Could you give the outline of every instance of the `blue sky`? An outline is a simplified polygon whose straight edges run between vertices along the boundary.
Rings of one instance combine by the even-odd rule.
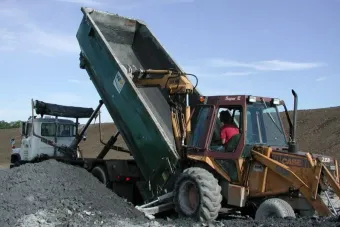
[[[85,6],[143,20],[147,23],[151,30],[174,58],[185,71],[196,74],[199,78],[199,90],[207,95],[249,94],[282,98],[290,108],[292,104],[291,88],[295,89],[299,95],[299,109],[339,106],[340,102],[337,97],[340,78],[340,44],[340,29],[338,23],[340,19],[340,0],[248,0],[77,0],[0,0],[0,73],[2,88],[0,92],[0,119],[9,120],[26,119],[30,113],[30,98],[59,104],[76,105],[95,108],[99,98],[85,71],[79,68],[79,47],[75,36],[82,17],[81,6]],[[104,109],[103,117],[104,121],[112,121]]]

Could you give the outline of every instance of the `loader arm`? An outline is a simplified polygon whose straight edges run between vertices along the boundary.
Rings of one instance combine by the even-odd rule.
[[[321,197],[316,193],[317,189],[310,187],[297,175],[287,166],[264,155],[257,151],[252,150],[252,154],[253,158],[275,173],[282,177],[291,183],[294,188],[299,190],[303,195],[307,201],[319,215],[324,216],[328,216],[332,214],[330,210],[323,201]],[[320,172],[320,168],[318,168],[318,165],[321,167],[321,172],[330,184],[333,189],[338,196],[340,195],[340,189],[335,180],[331,174],[323,164],[318,161],[316,161],[320,164],[312,166],[313,170],[312,170],[315,175],[315,181],[317,181],[319,186],[320,180],[318,176]],[[267,148],[270,154],[271,152],[271,148]]]
[[[137,70],[132,73],[133,77],[133,81],[136,86],[156,86],[162,89],[166,89],[169,95],[169,99],[168,99],[171,109],[171,118],[175,141],[177,150],[180,151],[181,147],[184,143],[184,137],[188,143],[191,130],[191,125],[190,120],[191,110],[189,102],[189,94],[192,94],[195,88],[188,78],[186,76],[192,74],[187,74],[170,70],[160,70],[148,69],[146,70]],[[183,99],[185,102],[185,106],[183,109],[182,102]],[[183,98],[177,98],[181,96]]]
[[[322,166],[322,172],[323,176],[327,181],[330,186],[334,191],[339,198],[340,196],[340,189],[339,185],[334,177],[324,164],[318,159],[317,158],[318,163]]]
[[[147,70],[137,70],[132,73],[134,77],[133,78],[133,82],[138,86],[158,86],[168,89],[169,94],[180,94],[193,93],[194,87],[190,81],[186,76],[187,74],[174,71],[168,70],[155,70],[149,69]]]

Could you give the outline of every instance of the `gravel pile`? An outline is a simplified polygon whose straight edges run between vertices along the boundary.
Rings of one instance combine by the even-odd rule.
[[[0,227],[11,226],[26,214],[30,219],[34,219],[30,214],[37,214],[38,217],[42,217],[46,214],[53,212],[60,213],[60,221],[73,214],[84,213],[85,217],[87,212],[101,212],[98,217],[106,218],[123,217],[128,217],[137,223],[145,220],[143,214],[127,203],[121,198],[108,189],[84,169],[64,164],[53,160],[49,160],[36,164],[27,164],[14,169],[0,170]]]
[[[169,220],[159,219],[150,221],[141,213],[132,206],[116,195],[102,184],[84,169],[49,160],[38,164],[28,164],[14,169],[0,170],[0,226],[5,227],[9,226],[32,227],[93,227],[100,226],[104,227],[115,226],[126,226],[137,227],[160,226],[164,227],[177,226],[187,227],[202,226],[202,223],[196,223],[187,219],[179,219]],[[215,222],[212,226],[231,226],[236,227],[259,226],[324,226],[326,227],[339,226],[340,222],[336,219],[301,219],[291,220],[287,219],[281,220],[273,220],[269,219],[264,222],[257,222],[249,218],[230,216]]]

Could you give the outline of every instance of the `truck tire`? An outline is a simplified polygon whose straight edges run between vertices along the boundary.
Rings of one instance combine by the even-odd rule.
[[[185,169],[181,175],[177,179],[174,190],[174,196],[173,200],[175,209],[177,213],[181,216],[188,217],[201,221],[206,222],[212,221],[216,219],[221,208],[222,195],[221,194],[221,187],[218,183],[217,179],[209,172],[207,170],[197,167],[190,167],[192,168]]]
[[[255,215],[255,220],[264,220],[264,219],[273,217],[276,218],[283,218],[287,217],[296,218],[295,213],[293,209],[290,205],[290,204],[283,200],[278,198],[270,198],[261,203],[261,204],[258,208]]]
[[[19,161],[15,162],[14,164],[10,164],[10,169],[13,168],[21,166],[20,165]]]
[[[93,168],[91,172],[93,176],[94,176],[102,183],[103,183],[106,187],[108,183],[106,171],[104,166],[98,165]]]

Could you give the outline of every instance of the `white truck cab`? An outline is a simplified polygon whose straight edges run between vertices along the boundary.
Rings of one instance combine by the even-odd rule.
[[[84,131],[82,130],[81,134],[78,134],[79,127],[78,118],[92,117],[93,109],[91,108],[72,107],[46,103],[40,101],[32,102],[32,116],[29,117],[27,121],[21,122],[20,132],[21,134],[21,144],[17,149],[15,146],[15,140],[11,139],[12,150],[10,167],[18,166],[22,163],[33,162],[38,161],[42,158],[54,158],[70,156],[70,153],[76,153],[75,158],[79,158],[80,156],[78,145],[80,141],[86,139],[86,130],[88,126],[86,124]],[[60,117],[72,117],[77,118],[75,122],[71,120],[59,118]],[[37,114],[41,114],[40,119],[33,115],[33,109],[36,109]],[[48,113],[56,116],[43,116]]]
[[[70,120],[62,119],[57,119],[57,125],[55,122],[56,120],[52,118],[46,118],[42,118],[34,119],[33,122],[36,134],[45,138],[56,142],[57,144],[69,146],[75,137],[76,133],[76,127],[74,122]],[[50,156],[60,156],[63,155],[59,152],[55,153],[55,148],[41,141],[41,139],[32,135],[32,123],[29,121],[23,123],[21,128],[22,132],[22,142],[20,148],[20,153],[22,160],[31,160],[39,154],[44,154]]]

